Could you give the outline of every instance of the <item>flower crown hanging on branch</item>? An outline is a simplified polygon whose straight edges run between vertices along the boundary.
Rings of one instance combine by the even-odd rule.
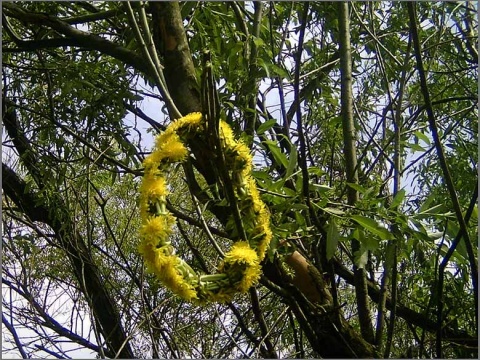
[[[166,208],[166,197],[168,193],[165,175],[172,164],[186,160],[189,152],[184,142],[186,138],[205,131],[205,122],[201,113],[191,113],[171,123],[166,130],[156,137],[154,150],[144,161],[145,172],[140,189],[140,215],[142,220],[139,250],[145,261],[148,271],[152,272],[167,287],[185,300],[201,303],[217,301],[222,302],[229,302],[235,293],[243,293],[258,282],[261,274],[260,263],[264,258],[272,236],[269,213],[260,196],[254,180],[251,175],[252,167],[252,157],[247,146],[241,142],[234,139],[233,131],[226,122],[220,121],[219,132],[220,142],[225,158],[227,170],[231,173],[240,212],[245,224],[247,238],[236,241],[218,266],[217,273],[209,275],[199,275],[182,259],[177,256],[169,239],[176,219]]]

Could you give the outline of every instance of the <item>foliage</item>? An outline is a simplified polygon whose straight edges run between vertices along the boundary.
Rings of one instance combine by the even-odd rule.
[[[344,107],[345,69],[340,60],[345,33],[337,2],[238,2],[124,3],[108,2],[2,2],[3,98],[3,247],[2,258],[3,354],[27,357],[252,357],[477,357],[478,320],[477,248],[473,244],[478,235],[476,156],[478,145],[476,7],[468,2],[354,2],[348,3],[353,98],[351,108]],[[253,179],[270,214],[273,237],[262,265],[263,274],[257,286],[223,304],[194,305],[172,295],[145,267],[138,250],[140,226],[139,195],[145,162],[153,148],[153,136],[165,130],[180,114],[202,111],[208,120],[217,116],[205,99],[218,98],[218,113],[253,156]],[[187,138],[188,156],[166,176],[169,194],[164,205],[176,219],[169,241],[194,272],[210,273],[221,260],[220,252],[230,249],[249,220],[235,219],[235,198],[229,197],[229,187],[239,181],[219,162],[213,132]],[[347,178],[344,130],[346,111],[353,116],[357,181]],[[205,49],[210,53],[214,89],[205,86]],[[371,321],[368,326],[357,314],[364,310],[358,294],[363,294]],[[359,292],[358,269],[364,269],[367,289]],[[361,335],[373,324],[374,340]],[[347,193],[356,193],[357,201],[348,202]],[[423,74],[429,89],[421,87]]]

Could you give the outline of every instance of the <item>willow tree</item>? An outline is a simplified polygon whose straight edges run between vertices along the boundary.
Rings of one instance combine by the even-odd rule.
[[[5,132],[2,156],[4,228],[2,274],[4,352],[29,356],[172,357],[324,357],[477,356],[478,306],[477,252],[472,242],[476,235],[477,61],[475,8],[469,3],[312,3],[98,2],[2,2],[3,58],[3,121]]]

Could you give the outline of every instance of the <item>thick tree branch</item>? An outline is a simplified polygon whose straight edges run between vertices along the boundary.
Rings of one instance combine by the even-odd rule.
[[[90,304],[96,317],[101,325],[102,332],[107,342],[109,350],[113,353],[121,347],[126,338],[121,325],[121,320],[113,301],[108,293],[95,265],[85,245],[84,241],[71,225],[68,213],[57,196],[53,196],[49,201],[55,209],[45,208],[45,199],[38,195],[27,190],[26,183],[8,166],[2,163],[2,171],[3,179],[2,188],[4,192],[30,219],[48,224],[54,231],[60,246],[65,252],[73,267],[74,273],[87,300]],[[132,358],[133,354],[128,342],[120,354],[120,358]]]
[[[185,32],[178,2],[150,2],[152,14],[153,26],[153,37],[155,46],[160,52],[163,57],[164,73],[168,89],[174,102],[181,114],[185,115],[189,113],[201,111],[201,105],[199,88]],[[172,115],[171,109],[169,109],[170,114]]]
[[[401,304],[397,303],[395,307],[396,311],[396,315],[402,318],[406,321],[430,332],[437,332],[437,327],[436,322],[429,317],[413,310]],[[451,341],[456,343],[474,347],[478,345],[477,337],[470,336],[466,331],[459,330],[455,330],[447,326],[443,328],[443,335]],[[354,285],[354,274],[342,264],[339,260],[334,260],[335,272],[337,274],[349,284]],[[367,280],[368,290],[368,295],[374,302],[378,303],[380,299],[380,290],[377,284]],[[392,310],[394,304],[391,297],[386,297],[386,308]]]
[[[9,323],[4,314],[3,312],[2,315],[2,322],[12,335],[14,339],[14,341],[23,359],[29,358],[26,353],[23,344],[22,344],[18,335],[13,325]]]
[[[146,75],[153,78],[155,74],[152,73],[151,69],[141,56],[138,55],[134,52],[107,40],[99,36],[77,29],[66,22],[56,17],[41,13],[31,13],[26,11],[16,3],[10,2],[4,2],[2,5],[5,16],[6,15],[27,23],[31,23],[49,27],[71,40],[70,46],[77,46],[92,50],[96,50],[107,55],[109,55],[125,63],[142,72]],[[22,47],[25,42],[27,51],[29,46],[36,46],[29,41],[26,42],[23,41],[16,45]],[[60,39],[53,39],[56,41],[60,41]],[[36,41],[31,42],[36,43]]]
[[[347,182],[358,184],[358,176],[355,137],[355,126],[353,118],[352,67],[350,36],[350,29],[349,10],[348,3],[344,2],[338,2],[339,24],[340,69],[341,75],[341,111],[344,142],[344,151],[346,166],[346,172]],[[355,283],[355,290],[358,309],[358,313],[361,331],[364,339],[371,343],[374,343],[374,335],[367,296],[366,273],[364,267],[360,268],[354,265]],[[347,187],[348,204],[353,206],[359,199],[358,191],[351,187]],[[356,239],[352,239],[352,253],[360,252],[360,242]]]
[[[72,265],[75,276],[87,300],[92,307],[94,315],[100,324],[102,333],[107,342],[109,349],[114,353],[123,346],[126,336],[122,328],[120,316],[112,298],[105,288],[105,284],[100,277],[99,272],[82,238],[69,217],[69,213],[60,194],[56,192],[43,192],[47,187],[44,183],[37,166],[39,162],[29,144],[28,140],[17,122],[13,101],[4,101],[4,123],[7,131],[18,151],[22,162],[42,192],[48,195],[40,195],[27,190],[27,184],[9,167],[2,162],[3,181],[2,186],[5,195],[9,197],[23,212],[29,218],[49,225],[55,233],[58,242]],[[119,356],[123,358],[132,358],[133,354],[128,342]],[[48,203],[50,207],[43,205]]]

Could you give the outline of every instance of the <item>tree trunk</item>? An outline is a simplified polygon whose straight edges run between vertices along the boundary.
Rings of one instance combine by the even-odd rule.
[[[341,83],[341,111],[344,141],[344,152],[346,164],[346,172],[347,182],[351,183],[358,184],[358,176],[355,137],[355,126],[353,118],[352,72],[349,18],[348,2],[338,2],[339,26],[340,61]],[[370,343],[374,343],[374,336],[372,323],[368,304],[366,274],[365,269],[354,266],[355,284],[355,290],[362,336]],[[351,187],[347,187],[348,204],[354,206],[359,198],[358,191]],[[354,255],[360,250],[360,242],[356,239],[352,239],[352,251]]]

